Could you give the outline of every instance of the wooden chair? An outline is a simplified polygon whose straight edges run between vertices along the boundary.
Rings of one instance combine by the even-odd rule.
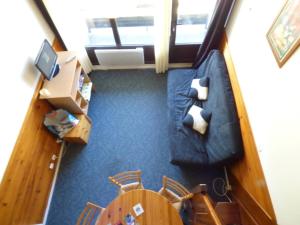
[[[119,186],[119,194],[121,194],[130,190],[137,189],[144,189],[141,179],[141,171],[139,170],[135,171],[128,171],[117,174],[113,176],[110,176],[109,179],[110,181],[118,186]]]
[[[175,208],[179,211],[180,211],[183,202],[188,199],[192,198],[193,195],[194,194],[189,191],[182,185],[176,181],[172,179],[165,176],[163,176],[163,186],[160,190],[159,193],[168,199],[168,200],[173,206]]]
[[[87,225],[96,224],[96,222],[100,217],[102,213],[105,208],[103,208],[95,204],[88,202],[87,203],[85,207],[82,211],[79,217],[78,217],[76,225]]]

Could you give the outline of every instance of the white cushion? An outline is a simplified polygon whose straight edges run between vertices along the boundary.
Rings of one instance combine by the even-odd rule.
[[[205,78],[197,79],[193,79],[191,84],[190,97],[196,97],[200,100],[206,100],[208,96],[208,79],[206,76]]]
[[[205,110],[198,106],[194,105],[189,109],[189,110],[187,114],[183,120],[183,124],[192,127],[194,130],[198,131],[201,135],[205,134],[208,124],[208,123],[210,119],[211,113]]]

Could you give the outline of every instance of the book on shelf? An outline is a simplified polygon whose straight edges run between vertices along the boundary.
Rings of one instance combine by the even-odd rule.
[[[84,99],[88,101],[90,100],[92,87],[92,82],[86,82],[87,83],[83,83],[81,90],[81,93]]]
[[[84,75],[82,74],[80,74],[79,81],[78,82],[79,90],[82,91],[82,89],[84,82]]]

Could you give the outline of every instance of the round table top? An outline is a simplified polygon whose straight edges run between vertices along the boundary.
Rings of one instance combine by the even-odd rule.
[[[107,207],[103,212],[96,224],[99,225],[114,225],[122,223],[122,225],[127,225],[124,221],[125,216],[129,213],[136,218],[136,224],[143,225],[183,225],[182,219],[176,209],[169,203],[167,199],[156,192],[149,190],[141,189],[136,190],[132,190],[124,193],[113,200]],[[141,215],[137,216],[136,215],[132,207],[140,203],[144,211]]]

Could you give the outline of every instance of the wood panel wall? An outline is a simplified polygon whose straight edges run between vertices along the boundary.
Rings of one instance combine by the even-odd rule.
[[[45,114],[52,110],[51,106],[47,101],[38,99],[38,93],[44,80],[41,76],[35,91],[20,132],[15,145],[3,178],[0,189],[0,225],[31,224],[42,223],[44,214],[47,204],[55,169],[49,169],[49,165],[53,154],[59,156],[60,144],[56,143],[56,138],[47,131],[43,124]]]
[[[232,86],[237,107],[238,115],[239,116],[242,135],[244,145],[245,155],[243,159],[234,164],[229,168],[230,172],[230,180],[233,186],[233,196],[240,205],[241,213],[244,224],[256,224],[267,225],[276,224],[276,219],[269,193],[260,161],[254,138],[252,132],[250,124],[237,77],[233,62],[229,50],[227,38],[225,34],[220,49],[223,53],[227,66]]]
[[[207,186],[204,184],[198,184],[197,186],[193,188],[192,193],[194,194],[192,198],[190,199],[188,207],[186,208],[188,211],[190,224],[195,225],[223,225],[226,224],[222,222],[221,218],[217,213],[215,210],[215,205],[216,205],[208,195],[207,192]]]

